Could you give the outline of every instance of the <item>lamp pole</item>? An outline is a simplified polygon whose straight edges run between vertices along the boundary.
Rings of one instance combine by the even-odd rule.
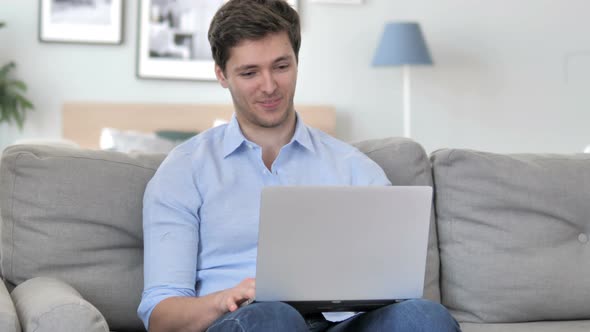
[[[404,132],[404,137],[411,138],[411,123],[410,100],[410,65],[403,65],[403,98]]]

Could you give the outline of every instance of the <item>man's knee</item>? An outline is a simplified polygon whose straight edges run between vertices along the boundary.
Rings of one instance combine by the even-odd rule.
[[[298,311],[291,306],[285,303],[281,302],[264,302],[262,303],[255,303],[242,308],[247,310],[249,308],[258,312],[262,316],[270,320],[291,321],[297,322],[298,321],[305,322],[303,318]]]
[[[445,307],[438,303],[423,299],[412,299],[387,307],[387,310],[391,311],[391,313],[396,312],[396,316],[403,316],[416,327],[415,331],[432,331],[451,332],[460,331],[460,328],[458,324]]]
[[[237,331],[241,332],[260,331],[288,331],[299,332],[308,331],[307,326],[302,316],[292,307],[284,303],[278,302],[269,302],[265,303],[254,303],[239,309],[233,313],[229,313],[212,325],[208,331]]]

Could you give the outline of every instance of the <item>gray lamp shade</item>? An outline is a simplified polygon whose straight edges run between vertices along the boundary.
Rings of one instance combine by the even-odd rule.
[[[411,65],[430,65],[433,63],[422,33],[421,29],[418,23],[410,22],[395,22],[386,24],[386,26],[373,60],[373,66],[388,66]]]

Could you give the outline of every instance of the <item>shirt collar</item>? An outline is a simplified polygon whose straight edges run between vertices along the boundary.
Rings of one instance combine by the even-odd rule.
[[[225,129],[223,150],[224,158],[226,157],[238,149],[243,143],[248,141],[243,134],[241,130],[235,114],[235,112]],[[296,142],[313,153],[315,151],[308,128],[303,122],[298,114],[296,112],[296,126],[294,134],[289,144]]]
[[[235,113],[234,113],[230,121],[225,129],[223,143],[223,152],[224,158],[226,157],[240,147],[242,143],[246,140],[239,126]]]
[[[291,142],[298,142],[302,146],[307,149],[311,152],[315,152],[315,149],[313,145],[309,131],[306,125],[302,121],[300,116],[296,112],[296,126],[294,134]]]

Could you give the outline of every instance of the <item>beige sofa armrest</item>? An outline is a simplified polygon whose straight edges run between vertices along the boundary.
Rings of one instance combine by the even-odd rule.
[[[15,288],[11,294],[24,331],[47,332],[64,331],[109,332],[109,328],[102,314],[91,304],[87,301],[73,288],[64,282],[51,278],[40,277],[28,280]]]
[[[10,295],[5,285],[3,280],[0,279],[0,331],[9,332],[21,332],[21,328],[15,307],[12,300]]]

